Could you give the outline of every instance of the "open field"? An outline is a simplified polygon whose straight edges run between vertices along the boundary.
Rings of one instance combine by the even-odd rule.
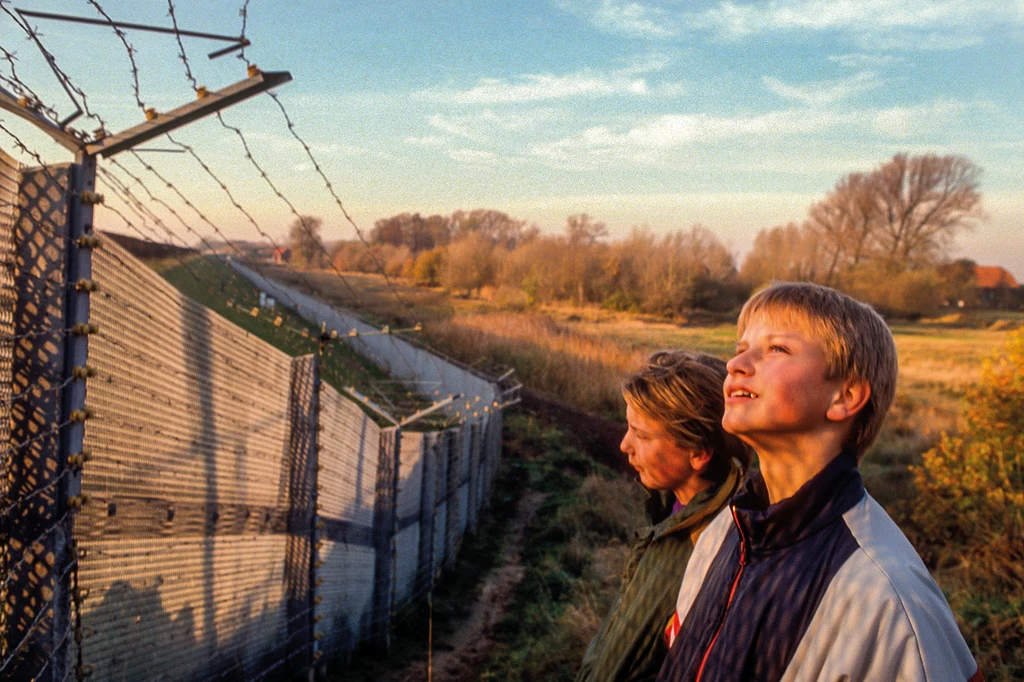
[[[982,383],[985,360],[1004,347],[1024,321],[1024,315],[989,313],[891,325],[899,354],[900,376],[896,400],[879,440],[860,465],[866,486],[918,543],[958,617],[962,630],[989,680],[1019,679],[1022,663],[1018,654],[1024,625],[1019,598],[993,588],[992,576],[978,566],[1016,566],[1017,532],[979,516],[986,538],[1006,536],[1007,556],[981,548],[983,561],[962,560],[971,537],[930,532],[932,504],[950,500],[917,495],[922,456],[937,444],[942,433],[967,428],[964,399]],[[405,306],[374,276],[349,277],[349,288],[367,287],[367,296],[358,295],[362,314],[383,323],[424,322],[423,341],[464,362],[480,366],[503,365],[514,367],[525,385],[611,419],[622,420],[618,383],[653,350],[680,346],[728,358],[736,341],[733,322],[709,317],[700,325],[612,313],[594,308],[546,307],[521,311],[504,309],[487,301],[446,298],[442,292],[398,285]],[[624,479],[606,472],[594,477],[587,463],[540,511],[527,546],[539,548],[524,554],[525,577],[502,625],[498,628],[494,653],[481,670],[488,679],[571,679],[583,651],[617,589],[617,570],[629,541],[623,525],[601,527],[628,515],[628,509],[607,504],[609,499],[625,499]],[[558,458],[564,443],[575,438],[571,425],[556,438],[550,427],[510,419],[505,438],[524,440],[509,450],[509,460]],[[338,304],[353,296],[332,275],[315,275],[316,287],[328,288]],[[927,473],[942,482],[944,470]],[[585,523],[574,523],[578,513],[588,518]]]

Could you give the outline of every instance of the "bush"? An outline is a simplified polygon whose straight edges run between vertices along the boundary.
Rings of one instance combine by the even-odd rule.
[[[938,445],[925,453],[921,465],[910,468],[919,494],[908,506],[906,530],[927,563],[935,569],[968,640],[979,659],[988,680],[1019,679],[1024,675],[1024,602],[1019,593],[1024,580],[1024,331],[1015,332],[1002,352],[985,363],[981,382],[967,391],[965,402],[965,429],[959,435],[944,434]]]

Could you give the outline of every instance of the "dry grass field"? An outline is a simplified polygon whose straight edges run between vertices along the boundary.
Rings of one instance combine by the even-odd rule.
[[[899,356],[900,374],[896,400],[879,440],[860,466],[869,491],[891,511],[929,561],[988,680],[1012,680],[1024,673],[1024,658],[1020,654],[1024,629],[1024,599],[1001,588],[1004,574],[1018,577],[1023,524],[1018,512],[984,515],[956,510],[972,501],[958,497],[959,476],[977,480],[989,463],[984,457],[966,467],[942,435],[972,428],[970,396],[985,395],[984,361],[1014,339],[1024,349],[1022,314],[987,313],[891,325]],[[511,311],[488,301],[448,298],[442,292],[397,285],[401,299],[377,278],[360,274],[343,286],[335,275],[319,274],[309,278],[338,305],[349,307],[380,323],[424,322],[423,341],[466,363],[482,367],[513,366],[524,385],[608,418],[623,419],[618,383],[652,351],[664,348],[688,348],[728,358],[735,344],[735,326],[729,319],[666,321],[588,308],[556,307]],[[621,479],[606,472],[566,484],[542,511],[533,540],[540,549],[526,559],[527,574],[484,675],[490,679],[572,679],[574,667],[615,594],[629,523],[621,523],[609,532],[594,532],[609,506],[600,500],[622,497]],[[536,465],[573,436],[540,430],[532,422],[510,419],[507,438],[524,440],[523,453],[534,452],[516,466]],[[944,519],[969,519],[979,538],[964,532],[959,521],[949,530],[931,510],[940,501],[945,507]],[[1019,494],[1017,482],[988,485],[982,497],[1001,492]],[[944,453],[947,459],[936,471],[927,463]],[[934,487],[927,501],[917,493],[922,484]],[[595,465],[576,463],[582,473]],[[568,523],[577,517],[588,520],[581,524]]]

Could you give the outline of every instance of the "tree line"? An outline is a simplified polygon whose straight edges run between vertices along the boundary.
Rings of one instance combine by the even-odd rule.
[[[584,213],[569,216],[560,234],[543,234],[538,227],[493,209],[459,210],[450,215],[400,214],[377,220],[365,244],[360,241],[340,242],[329,252],[319,242],[320,220],[306,217],[293,223],[290,240],[298,266],[334,268],[404,277],[424,286],[440,286],[460,295],[478,296],[486,290],[506,304],[523,306],[560,301],[663,315],[685,314],[694,310],[728,311],[737,307],[754,289],[772,280],[808,280],[837,288],[869,302],[889,315],[914,316],[932,312],[945,301],[973,300],[974,263],[949,257],[955,238],[983,218],[979,185],[980,169],[962,155],[899,154],[870,171],[846,174],[824,198],[811,205],[803,221],[761,229],[741,264],[715,234],[701,224],[660,234],[640,225],[618,240],[610,240],[606,224]]]

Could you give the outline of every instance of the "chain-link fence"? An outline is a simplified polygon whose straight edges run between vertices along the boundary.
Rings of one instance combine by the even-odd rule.
[[[92,283],[66,282],[64,224],[68,193],[62,168],[26,170],[4,155],[0,167],[0,410],[0,535],[0,679],[196,680],[274,678],[297,674],[366,640],[386,644],[394,610],[430,589],[486,503],[499,456],[502,402],[499,384],[415,348],[401,357],[386,354],[403,341],[381,335],[379,348],[358,339],[402,380],[443,383],[446,391],[460,393],[459,427],[424,433],[377,423],[353,400],[320,381],[317,356],[292,358],[185,297],[142,263],[108,240],[92,254]],[[66,291],[93,286],[90,324],[68,329],[63,312]],[[63,361],[63,339],[72,333],[89,335],[89,366],[72,367]],[[69,414],[61,409],[63,389],[76,381],[87,381],[87,408]],[[60,434],[65,423],[86,422],[83,449],[69,453]],[[63,486],[71,476],[80,477],[80,490]]]

